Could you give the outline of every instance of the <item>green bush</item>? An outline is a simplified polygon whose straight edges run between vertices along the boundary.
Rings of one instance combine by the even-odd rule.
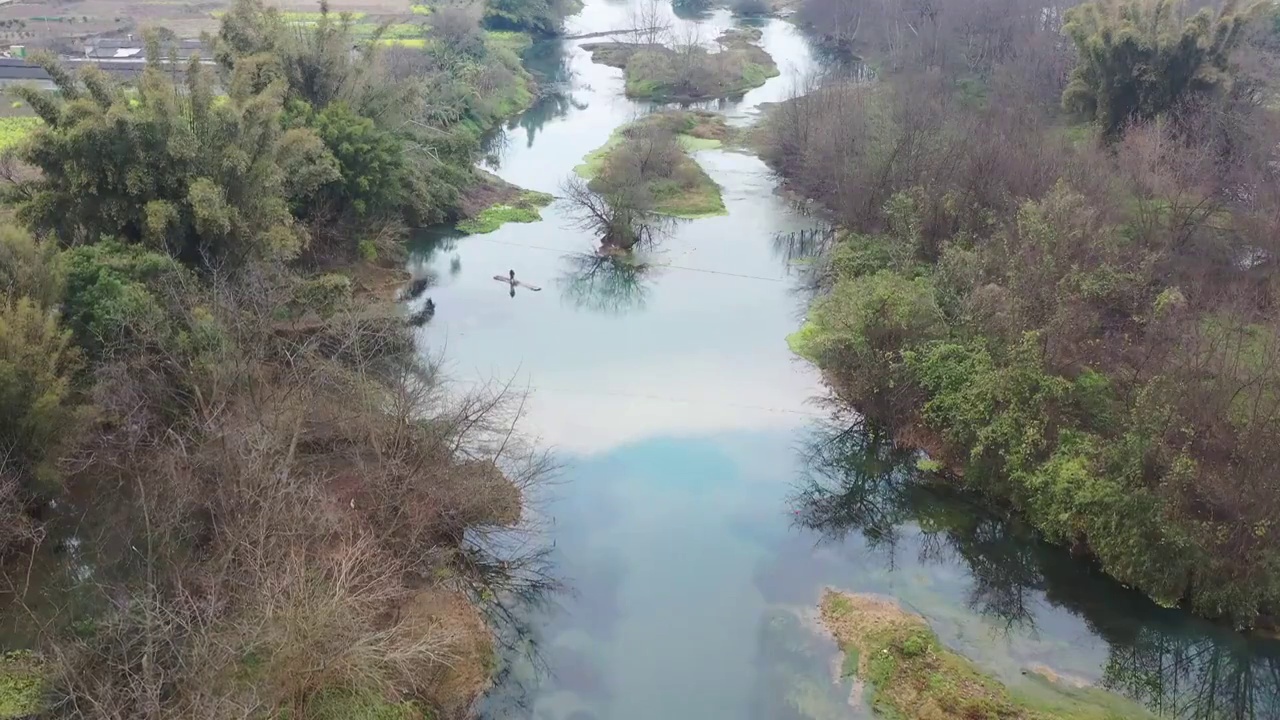
[[[351,208],[359,216],[398,209],[402,202],[403,142],[390,133],[378,128],[371,119],[360,116],[342,103],[335,103],[316,114],[312,123],[317,133],[339,163],[341,179],[332,186],[331,199],[342,209]]]
[[[27,297],[44,307],[55,307],[61,300],[64,278],[56,244],[49,242],[37,242],[29,233],[9,225],[0,225],[0,295],[12,298]]]
[[[94,245],[77,247],[64,253],[67,275],[65,295],[65,318],[78,344],[92,357],[98,358],[120,351],[136,349],[146,343],[167,344],[174,336],[173,321],[163,302],[153,289],[161,283],[178,281],[182,273],[181,267],[169,256],[134,246],[126,246],[111,241]]]
[[[6,455],[0,458],[0,467],[17,471],[33,484],[47,489],[56,477],[52,463],[56,458],[55,449],[62,439],[74,434],[75,409],[72,402],[71,377],[78,367],[77,353],[70,343],[70,333],[60,326],[56,312],[42,307],[29,298],[4,299],[0,307],[0,447],[5,447]]]
[[[843,238],[832,251],[830,260],[832,268],[839,278],[856,278],[890,268],[893,262],[887,239],[882,235],[859,235],[855,234]]]
[[[810,321],[814,327],[813,350],[819,357],[835,352],[874,353],[890,353],[941,336],[945,331],[942,315],[934,299],[934,288],[928,278],[910,279],[890,271],[880,271],[871,275],[838,281],[829,293],[818,300],[811,309]]]

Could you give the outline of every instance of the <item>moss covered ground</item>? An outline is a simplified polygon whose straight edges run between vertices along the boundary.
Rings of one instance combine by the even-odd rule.
[[[495,231],[504,224],[511,222],[527,223],[536,222],[541,219],[540,208],[545,207],[554,199],[552,195],[533,191],[523,191],[513,200],[507,203],[494,204],[480,211],[475,216],[457,223],[458,230],[472,234],[482,234]]]
[[[906,720],[1136,720],[1155,717],[1127,699],[1091,687],[1075,688],[1063,686],[1042,675],[1025,688],[1010,689],[986,674],[966,658],[944,647],[922,617],[904,610],[891,600],[875,596],[828,591],[824,595],[820,605],[822,622],[832,632],[845,655],[843,667],[846,675],[855,675],[869,686],[873,710],[881,716]]]
[[[41,674],[40,664],[31,653],[24,651],[14,651],[0,655],[0,718],[7,719],[25,718],[38,714],[43,707],[47,685]]]

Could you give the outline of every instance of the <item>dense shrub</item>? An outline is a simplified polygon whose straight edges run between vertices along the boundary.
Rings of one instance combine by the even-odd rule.
[[[18,596],[4,620],[32,639],[42,677],[18,712],[63,717],[462,717],[489,678],[494,649],[480,606],[534,595],[554,585],[535,551],[497,556],[471,543],[491,529],[511,532],[522,517],[522,488],[542,476],[546,460],[511,434],[512,413],[502,392],[444,393],[434,368],[417,359],[407,322],[391,295],[403,278],[398,270],[350,262],[393,257],[401,228],[448,218],[474,176],[479,134],[532,95],[511,41],[453,27],[462,37],[418,50],[399,68],[373,43],[355,42],[351,18],[327,13],[302,27],[255,0],[239,0],[224,17],[216,48],[226,96],[215,96],[207,70],[193,60],[182,87],[160,68],[157,37],[148,38],[150,64],[134,92],[91,70],[73,76],[45,58],[61,93],[25,96],[46,124],[24,148],[5,198],[37,237],[0,227],[0,555],[54,536],[61,550],[0,567],[5,588],[19,596],[38,587],[39,603]],[[72,520],[74,540],[45,518]]]
[[[51,462],[58,458],[58,449],[75,429],[71,377],[77,367],[77,352],[70,342],[70,334],[59,325],[57,313],[26,297],[6,297],[0,307],[0,452],[0,474],[15,473],[33,489],[42,485],[49,491],[56,474]]]

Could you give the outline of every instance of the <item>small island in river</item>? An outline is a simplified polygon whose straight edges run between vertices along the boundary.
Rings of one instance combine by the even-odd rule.
[[[729,29],[716,39],[718,50],[713,52],[704,47],[695,39],[673,43],[671,47],[660,43],[631,43],[613,42],[584,44],[582,48],[592,53],[592,61],[624,69],[626,97],[669,102],[694,101],[728,98],[761,86],[770,78],[779,75],[778,67],[770,54],[758,45],[762,33],[755,29]]]
[[[1029,674],[1029,688],[1010,689],[977,668],[972,662],[942,645],[923,617],[904,610],[893,600],[875,595],[847,593],[827,589],[821,601],[821,619],[845,655],[842,674],[855,677],[870,687],[870,702],[875,713],[906,720],[960,720],[970,718],[994,718],[1026,720],[1129,720],[1154,717],[1127,699],[1092,687],[1070,687],[1056,682],[1050,673],[1040,671]]]
[[[699,111],[668,111],[648,115],[615,131],[606,144],[586,156],[574,171],[589,182],[591,190],[620,201],[619,195],[626,194],[629,202],[659,214],[689,219],[726,214],[719,187],[688,153],[692,151],[719,147],[729,132],[722,118],[714,113]]]

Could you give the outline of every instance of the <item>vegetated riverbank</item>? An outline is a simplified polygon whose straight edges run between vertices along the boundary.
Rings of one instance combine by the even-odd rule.
[[[1244,625],[1269,624],[1280,605],[1280,539],[1272,523],[1280,498],[1267,480],[1280,433],[1280,370],[1273,361],[1280,323],[1268,298],[1276,267],[1254,254],[1276,236],[1272,181],[1274,110],[1211,83],[1196,91],[1130,83],[1143,69],[1127,62],[1095,67],[1087,54],[1066,87],[1059,69],[1074,58],[1040,43],[1044,33],[1068,32],[1079,44],[1113,28],[1105,9],[1090,4],[1070,13],[1066,28],[1010,28],[1016,39],[973,70],[950,64],[968,41],[947,35],[927,47],[909,43],[887,55],[882,82],[832,81],[775,109],[766,123],[764,155],[794,189],[820,201],[842,226],[814,271],[823,291],[791,345],[819,365],[838,394],[953,471],[947,478],[1023,515],[1047,538],[1095,560],[1108,574],[1159,601]],[[1198,20],[1187,32],[1221,33],[1213,52],[1232,66],[1237,89],[1271,87],[1242,57],[1270,58],[1272,31],[1230,13]],[[1179,26],[1163,20],[1138,33],[1144,44]],[[1073,127],[1058,109],[1060,101],[1085,121]],[[1175,51],[1154,51],[1162,64],[1183,61]],[[892,28],[867,27],[871,39]],[[1129,96],[1106,94],[1123,84]],[[1230,129],[1210,118],[1231,117]]]
[[[733,97],[764,84],[766,80],[779,74],[775,60],[758,45],[761,31],[749,28],[736,28],[725,31],[716,41],[720,51],[712,53],[703,47],[697,37],[675,39],[666,44],[662,42],[628,43],[615,42],[584,44],[582,48],[592,53],[593,61],[623,69],[626,96],[637,99],[649,99],[662,102],[686,102]]]
[[[348,22],[326,17],[300,31],[257,1],[241,0],[223,18],[217,44],[219,98],[208,70],[193,62],[181,90],[158,65],[149,68],[136,88],[123,88],[93,68],[73,76],[45,58],[61,95],[19,92],[44,123],[6,159],[20,168],[4,191],[10,210],[0,231],[0,443],[9,449],[0,465],[3,580],[13,599],[2,612],[7,648],[30,651],[3,657],[0,708],[58,717],[243,717],[245,713],[311,718],[464,716],[496,663],[485,615],[511,591],[536,592],[552,583],[540,573],[520,573],[529,556],[495,556],[475,539],[521,522],[524,487],[541,477],[546,461],[515,436],[502,392],[453,394],[416,351],[401,292],[420,298],[426,287],[398,268],[404,226],[457,217],[462,194],[477,181],[478,135],[505,105],[506,83],[467,85],[499,68],[475,16],[435,12],[426,49],[355,47]]]
[[[482,170],[477,170],[478,180],[463,196],[459,212],[461,219],[456,225],[458,230],[473,234],[482,234],[492,232],[508,222],[536,222],[541,219],[540,210],[554,200],[553,196],[546,193],[524,190]]]
[[[895,444],[884,429],[862,424],[854,412],[846,411],[803,443],[803,480],[791,502],[797,523],[818,533],[823,545],[866,548],[855,556],[862,565],[871,557],[891,566],[902,581],[886,583],[851,575],[835,581],[858,584],[861,591],[889,593],[905,607],[925,617],[942,642],[1012,689],[1021,690],[1038,675],[1065,678],[1072,687],[1094,682],[1097,687],[1132,698],[1157,714],[1176,707],[1184,716],[1270,717],[1280,705],[1280,685],[1270,680],[1280,663],[1280,647],[1273,640],[1246,636],[1175,609],[1157,608],[1139,592],[1125,588],[1062,548],[1045,543],[1032,528],[1014,516],[990,511],[981,497],[950,484],[930,483],[919,452]]]
[[[895,601],[875,596],[826,590],[821,601],[821,621],[835,637],[844,655],[842,671],[845,676],[854,676],[869,686],[874,711],[906,720],[985,717],[1016,718],[1027,720],[1128,720],[1155,717],[1133,702],[1100,690],[1062,686],[1049,677],[1040,676],[1038,689],[1014,692],[978,670],[970,661],[941,645],[922,617],[903,610]]]
[[[720,147],[730,131],[719,114],[699,111],[665,111],[648,115],[616,130],[605,145],[589,154],[575,170],[578,175],[589,180],[589,189],[609,199],[612,205],[631,207],[674,217],[692,219],[726,214],[719,187],[688,153],[701,149]]]

